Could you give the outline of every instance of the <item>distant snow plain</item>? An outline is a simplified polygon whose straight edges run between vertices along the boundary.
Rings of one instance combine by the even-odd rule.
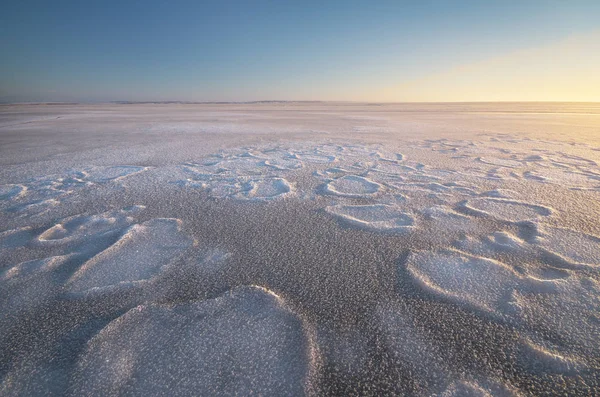
[[[0,395],[384,395],[446,396],[593,395],[600,391],[600,104],[382,104],[281,102],[246,104],[192,104],[0,105]]]

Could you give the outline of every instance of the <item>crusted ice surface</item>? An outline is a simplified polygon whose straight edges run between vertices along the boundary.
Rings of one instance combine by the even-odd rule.
[[[401,395],[594,395],[600,366],[599,272],[600,110],[596,105],[558,105],[496,104],[284,104],[208,105],[67,105],[11,107],[11,116],[32,121],[17,127],[0,128],[0,395],[128,394]],[[57,112],[71,117],[41,117]]]

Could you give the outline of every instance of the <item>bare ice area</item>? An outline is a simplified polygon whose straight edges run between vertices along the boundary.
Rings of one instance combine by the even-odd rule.
[[[600,385],[600,106],[592,104],[419,104],[266,103],[252,104],[2,105],[0,113],[0,395],[363,395],[474,396],[597,395]]]

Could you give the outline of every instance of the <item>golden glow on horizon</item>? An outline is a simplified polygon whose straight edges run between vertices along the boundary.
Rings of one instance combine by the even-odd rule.
[[[543,47],[519,51],[457,68],[406,83],[397,84],[380,90],[370,92],[365,96],[380,101],[421,101],[436,102],[455,101],[459,102],[484,101],[563,101],[600,102],[600,30],[589,34],[573,36],[566,39]]]

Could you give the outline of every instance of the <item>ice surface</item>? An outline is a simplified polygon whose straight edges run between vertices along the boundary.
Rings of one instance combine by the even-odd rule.
[[[417,385],[416,390],[426,390],[431,392],[437,382],[443,382],[445,377],[449,377],[450,370],[446,367],[439,346],[429,339],[415,323],[415,319],[405,306],[397,303],[388,303],[376,308],[375,317],[387,351],[400,366],[414,375],[414,380]],[[415,395],[426,394],[412,391]]]
[[[443,392],[434,395],[437,397],[489,397],[496,396],[500,397],[519,396],[516,392],[493,382],[487,382],[491,385],[484,386],[472,381],[459,381],[451,383]]]
[[[518,394],[492,377],[486,378],[478,374],[474,377],[478,380],[464,380],[460,370],[452,365],[447,359],[451,354],[449,350],[433,338],[434,332],[420,325],[418,316],[411,312],[406,305],[392,302],[388,302],[375,309],[376,318],[383,342],[389,354],[401,372],[407,372],[411,374],[411,381],[406,383],[403,391],[404,395],[427,396],[514,396]],[[461,337],[458,333],[454,337]],[[440,322],[441,327],[445,326]]]
[[[0,395],[233,395],[238,394],[285,395],[593,395],[598,385],[600,318],[600,199],[600,107],[595,104],[430,104],[264,103],[256,104],[1,105],[0,140]]]

